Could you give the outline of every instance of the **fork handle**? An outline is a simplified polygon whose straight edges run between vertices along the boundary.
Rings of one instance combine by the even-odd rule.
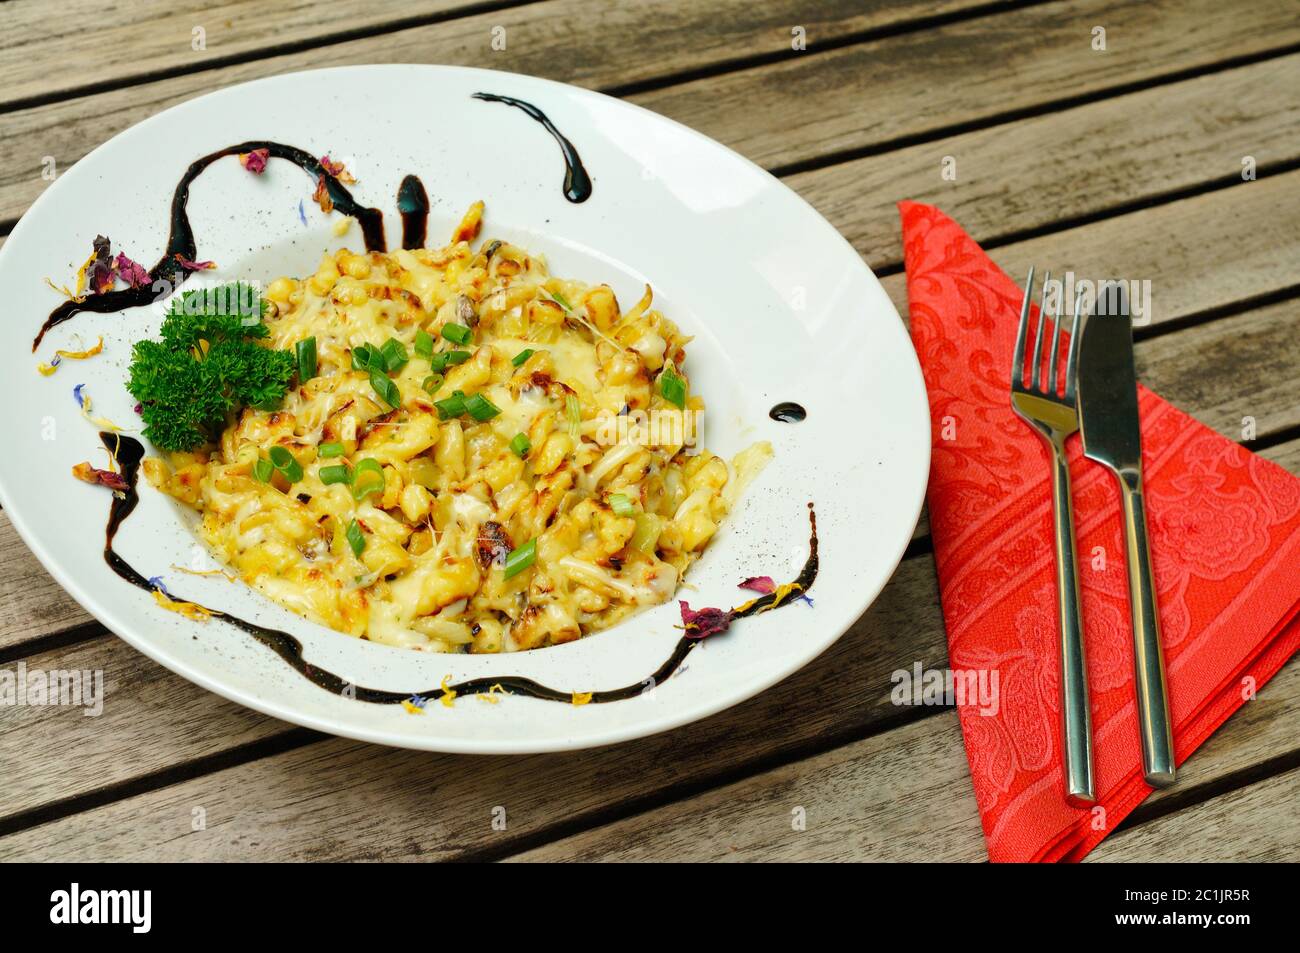
[[[1126,560],[1134,638],[1135,681],[1145,781],[1153,787],[1167,787],[1175,781],[1175,760],[1165,671],[1148,540],[1140,472],[1125,471],[1119,474],[1125,529]]]
[[[1060,624],[1061,702],[1066,800],[1074,806],[1088,806],[1095,802],[1090,707],[1081,619],[1070,477],[1063,436],[1052,439],[1054,461],[1052,482],[1057,578],[1058,612]]]

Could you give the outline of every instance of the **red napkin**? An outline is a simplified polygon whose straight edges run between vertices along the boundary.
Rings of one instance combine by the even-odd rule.
[[[1072,809],[1063,799],[1052,520],[1047,450],[1009,405],[1010,370],[1023,292],[957,224],[933,206],[900,203],[912,336],[923,370],[931,408],[933,449],[928,504],[952,669],[997,671],[1000,703],[990,715],[971,697],[958,710],[991,860],[997,861],[1080,860],[1152,791],[1142,778],[1119,494],[1113,474],[1083,457],[1077,436],[1070,449],[1083,617],[1091,699],[1098,804],[1091,809]],[[1143,387],[1139,394],[1149,528],[1179,764],[1288,660],[1300,645],[1300,480],[1207,428]]]

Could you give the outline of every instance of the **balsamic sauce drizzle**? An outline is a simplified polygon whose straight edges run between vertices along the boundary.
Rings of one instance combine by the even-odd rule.
[[[246,632],[314,684],[335,694],[374,704],[398,704],[418,695],[432,702],[450,691],[463,696],[496,692],[572,704],[574,693],[557,690],[524,676],[491,676],[476,678],[422,692],[397,692],[356,686],[332,672],[311,664],[304,658],[302,641],[281,630],[271,629],[227,613],[202,607],[213,616]],[[113,545],[117,530],[138,504],[137,479],[145,448],[137,439],[118,433],[100,432],[101,441],[115,457],[128,489],[112,499],[106,530],[104,556],[111,569],[124,580],[148,592],[162,591],[161,587],[140,574],[115,551]],[[683,636],[663,664],[644,681],[620,688],[591,692],[590,703],[607,703],[637,697],[668,679],[702,640]],[[794,583],[804,593],[814,584],[819,565],[816,513],[809,503],[810,534],[809,555]],[[758,597],[732,612],[733,618],[744,618],[795,601],[787,596],[784,603],[779,590]]]
[[[356,218],[361,225],[367,251],[386,251],[382,213],[379,209],[362,207],[343,184],[323,166],[317,158],[299,148],[275,142],[253,140],[226,147],[201,158],[190,165],[176,187],[172,200],[169,238],[162,258],[148,273],[148,283],[140,287],[89,294],[81,301],[66,301],[52,311],[35,338],[32,348],[34,353],[47,332],[81,312],[107,313],[145,305],[169,294],[185,282],[190,274],[177,259],[177,255],[192,261],[197,257],[197,248],[187,211],[190,185],[210,164],[223,157],[265,148],[271,156],[297,163],[316,183],[323,177],[331,200],[340,213]]]
[[[544,127],[559,144],[565,163],[564,193],[567,200],[574,203],[584,202],[591,196],[592,190],[591,180],[574,145],[558,129],[544,112],[530,103],[516,98],[497,94],[480,92],[472,94],[473,98],[485,101],[501,103],[515,107],[521,110]]]
[[[187,212],[190,184],[211,164],[222,157],[264,149],[272,156],[296,163],[316,182],[323,178],[335,208],[361,223],[367,251],[386,251],[382,211],[361,206],[339,180],[325,169],[319,160],[303,150],[275,142],[254,140],[224,148],[192,162],[177,186],[172,199],[170,232],[164,257],[150,270],[147,286],[88,295],[83,301],[66,301],[52,312],[33,342],[34,352],[48,331],[81,312],[106,313],[149,304],[183,285],[189,274],[177,258],[195,259],[198,251]],[[207,613],[251,635],[312,683],[332,693],[375,704],[399,704],[417,694],[434,701],[450,692],[463,695],[497,692],[571,704],[574,693],[557,690],[523,676],[492,676],[473,679],[419,693],[397,692],[357,686],[331,672],[305,660],[301,641],[287,632],[262,626],[233,615],[201,606]],[[138,476],[145,449],[138,440],[120,433],[100,432],[100,439],[116,459],[128,490],[114,496],[106,526],[104,556],[109,567],[125,581],[148,592],[165,592],[160,585],[147,579],[116,552],[113,545],[117,531],[138,505]],[[541,124],[559,143],[565,163],[564,195],[569,202],[580,203],[591,197],[592,182],[574,146],[539,108],[519,99],[488,93],[476,93],[473,98],[515,106]],[[406,176],[399,187],[397,203],[403,224],[403,249],[422,248],[426,237],[429,202],[424,186],[415,175]],[[683,636],[660,667],[644,681],[620,688],[590,693],[590,703],[605,703],[634,698],[669,678],[701,640]],[[794,583],[802,593],[811,588],[818,571],[818,542],[815,511],[809,503],[810,538],[808,559]],[[762,595],[732,612],[733,618],[748,617],[784,604],[778,591]],[[776,420],[779,408],[794,408],[802,420],[805,413],[797,404],[781,404],[771,412]]]
[[[797,403],[788,401],[775,404],[768,413],[771,418],[778,421],[788,423],[800,422],[806,419],[807,411],[803,406]]]
[[[407,175],[400,184],[397,195],[397,207],[401,216],[403,227],[402,249],[413,250],[423,248],[426,237],[428,216],[430,207],[427,194],[421,181],[416,175]]]

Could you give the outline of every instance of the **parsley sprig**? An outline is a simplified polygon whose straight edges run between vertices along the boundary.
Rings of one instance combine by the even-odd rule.
[[[161,329],[162,341],[142,340],[134,345],[128,389],[140,404],[145,436],[161,450],[189,451],[215,439],[230,417],[244,407],[270,409],[280,404],[296,370],[295,353],[272,349],[257,342],[270,332],[262,321],[263,303],[253,287],[239,283],[189,291],[173,302]]]

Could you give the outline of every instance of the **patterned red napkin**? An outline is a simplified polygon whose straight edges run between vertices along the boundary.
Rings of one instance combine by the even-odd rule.
[[[1077,436],[1070,446],[1082,604],[1091,697],[1098,804],[1091,809],[1074,809],[1064,802],[1060,743],[1053,535],[1047,450],[1010,408],[1008,384],[1023,292],[959,226],[935,207],[900,203],[913,340],[923,368],[931,408],[933,450],[928,505],[952,668],[998,672],[999,705],[987,715],[973,698],[958,710],[991,860],[997,861],[1080,860],[1152,791],[1142,780],[1119,494],[1112,473],[1082,457]],[[1179,764],[1287,661],[1300,644],[1300,480],[1207,428],[1144,388],[1140,388],[1146,500]]]

